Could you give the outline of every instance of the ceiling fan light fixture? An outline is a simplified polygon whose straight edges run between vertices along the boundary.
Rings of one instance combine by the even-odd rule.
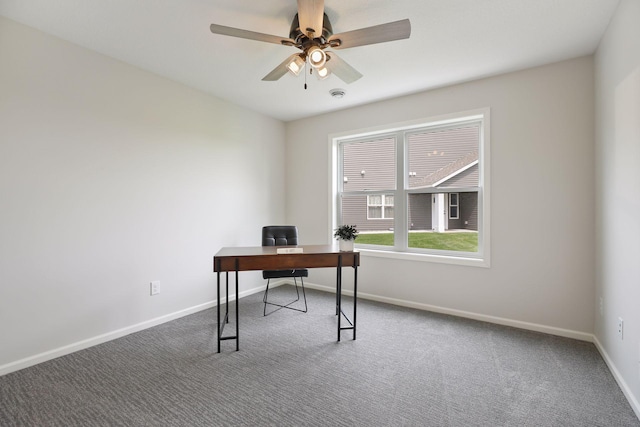
[[[287,68],[289,72],[295,76],[298,76],[304,67],[305,63],[305,62],[300,56],[296,56],[287,64]]]
[[[322,49],[317,46],[313,46],[307,51],[307,55],[309,59],[310,65],[315,68],[318,69],[322,68],[326,62],[326,54]]]
[[[329,69],[325,66],[324,67],[317,69],[317,73],[316,73],[319,80],[323,80],[327,78],[331,73]]]

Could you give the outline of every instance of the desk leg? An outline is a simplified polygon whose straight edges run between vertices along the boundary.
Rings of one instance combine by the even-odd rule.
[[[357,305],[357,266],[355,262],[352,266],[354,270],[354,288],[353,311],[353,318],[351,319],[343,312],[341,303],[342,299],[342,256],[339,254],[338,261],[338,268],[336,282],[336,303],[338,318],[338,322],[337,341],[341,341],[341,330],[345,329],[349,329],[353,330],[353,340],[356,340],[356,327]],[[343,315],[348,323],[351,326],[342,327],[341,322]]]
[[[338,285],[340,281],[340,277],[341,271],[340,267],[337,268],[336,283],[336,315],[340,315],[339,306],[339,297],[340,295]]]
[[[239,349],[239,293],[238,260],[236,260],[236,277],[235,284],[236,300],[235,304],[236,312],[236,332],[235,336],[223,336],[224,326],[229,323],[229,272],[226,272],[226,293],[225,312],[224,319],[221,319],[221,308],[220,285],[220,265],[218,265],[217,282],[217,352],[221,353],[221,340],[236,339],[236,351],[240,350]]]
[[[220,307],[221,303],[220,298],[220,271],[218,271],[217,274],[217,322],[216,326],[217,330],[217,352],[220,353],[221,349],[221,341],[220,318]]]
[[[342,315],[341,302],[341,284],[342,262],[342,257],[340,254],[338,258],[337,277],[337,288],[338,318],[337,339],[338,343],[341,339],[341,319]]]
[[[217,342],[218,354],[221,350],[221,346],[220,341],[226,339],[230,339],[227,337],[222,337],[223,333],[225,324],[228,323],[228,294],[229,296],[228,288],[229,274],[230,273],[226,272],[226,291],[225,314],[224,319],[221,320],[221,306],[222,304],[220,294],[220,271],[218,271],[217,276]]]
[[[356,323],[357,325],[356,318],[357,296],[357,269],[358,269],[357,265],[354,265],[354,298],[353,302],[354,306],[353,311],[353,340],[356,340]]]
[[[236,318],[236,351],[239,351],[239,260],[237,257],[235,265],[236,267],[235,288],[235,292],[236,300],[235,298]]]

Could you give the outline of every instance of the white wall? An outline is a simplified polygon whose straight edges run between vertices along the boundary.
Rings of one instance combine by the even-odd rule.
[[[600,346],[624,390],[634,406],[636,413],[640,418],[640,301],[640,77],[640,0],[622,0],[595,55],[596,96],[597,210],[597,246],[598,250],[595,335]],[[622,317],[624,321],[623,341],[617,334],[617,317]],[[602,314],[599,307],[599,298],[602,298]]]
[[[221,246],[260,244],[261,226],[284,219],[284,172],[271,166],[284,156],[284,124],[2,18],[0,18],[0,247],[0,374],[86,345],[81,341],[128,330],[133,327],[182,310],[209,304],[215,299],[215,277],[212,271],[212,257]],[[264,284],[258,275],[245,274],[241,283],[244,290]],[[161,280],[161,295],[149,296],[149,281]]]
[[[595,331],[597,343],[638,413],[640,390],[640,273],[639,210],[640,168],[640,2],[623,0],[595,57],[596,109],[595,155],[593,129],[594,105],[592,57],[587,57],[445,88],[289,123],[285,125],[0,17],[0,333],[0,374],[184,312],[210,305],[215,296],[211,257],[222,245],[259,245],[259,230],[263,224],[285,222],[285,172],[268,166],[287,154],[286,219],[300,227],[302,243],[323,243],[329,241],[328,186],[328,134],[336,133],[484,107],[491,107],[491,173],[492,265],[489,269],[363,257],[359,290],[374,297],[531,327],[582,338]],[[310,282],[333,287],[334,273],[311,270]],[[245,292],[263,283],[257,275],[247,274],[242,281]],[[161,280],[162,294],[150,298],[148,281]],[[625,318],[624,341],[617,338],[617,317]]]
[[[359,272],[359,292],[384,300],[400,300],[415,305],[590,340],[594,322],[594,216],[593,57],[584,57],[551,65],[462,84],[288,123],[287,132],[287,221],[299,225],[302,243],[321,243],[329,241],[330,225],[328,202],[329,158],[328,135],[486,107],[491,110],[491,268],[484,268],[377,258],[363,255]],[[334,286],[334,273],[313,270],[308,281],[323,286]]]

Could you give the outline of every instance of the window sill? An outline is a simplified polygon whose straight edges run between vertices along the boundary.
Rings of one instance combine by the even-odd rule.
[[[457,256],[417,253],[377,250],[357,247],[356,250],[366,257],[373,257],[406,260],[411,261],[440,263],[487,268],[491,267],[488,259]]]

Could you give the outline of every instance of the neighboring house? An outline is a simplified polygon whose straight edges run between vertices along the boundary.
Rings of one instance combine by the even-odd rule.
[[[478,230],[478,219],[477,192],[440,192],[436,193],[424,193],[409,196],[409,230],[432,230],[442,232],[448,230]],[[461,168],[451,173],[449,177],[428,186],[444,190],[448,187],[459,187],[462,181],[466,181],[475,178],[477,183],[478,168],[477,161],[477,153],[475,153],[476,160],[466,168]],[[366,223],[362,225],[362,231],[367,228]]]
[[[448,230],[478,230],[478,191],[469,191],[478,187],[478,126],[473,125],[414,134],[410,136],[410,152],[408,164],[408,187],[417,192],[409,194],[408,207],[408,230],[430,230],[442,232]],[[342,216],[344,224],[355,224],[360,231],[377,231],[392,230],[394,226],[394,194],[384,190],[392,190],[396,187],[395,154],[395,140],[392,136],[375,140],[350,142],[343,145],[343,184],[345,191],[359,191],[375,193],[344,197],[342,201]]]

